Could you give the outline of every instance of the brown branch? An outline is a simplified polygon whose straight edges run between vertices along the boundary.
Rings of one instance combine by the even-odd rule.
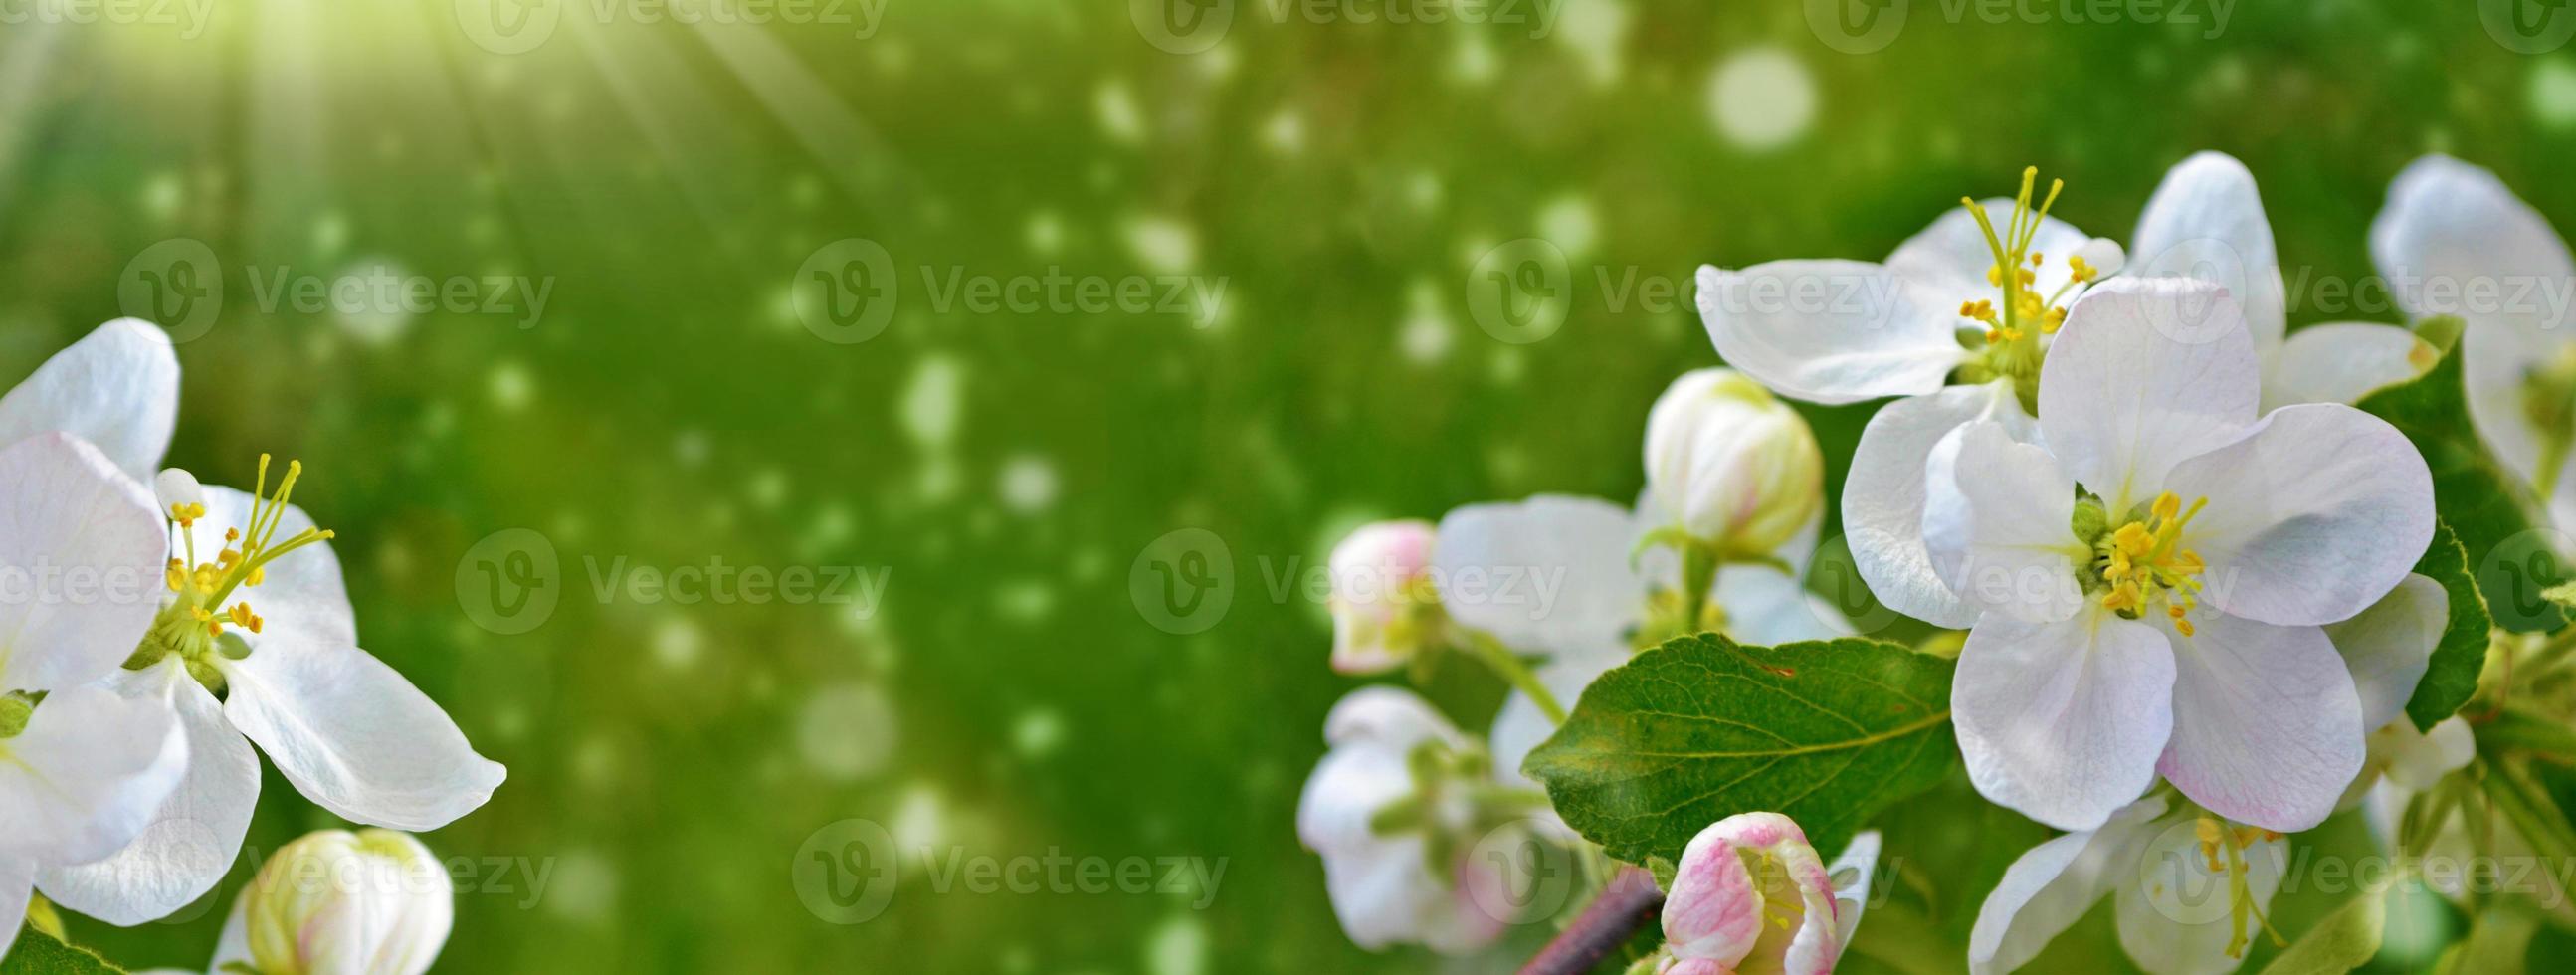
[[[1642,929],[1656,921],[1664,900],[1651,874],[1634,866],[1622,866],[1594,902],[1520,970],[1520,975],[1577,975],[1588,972]]]

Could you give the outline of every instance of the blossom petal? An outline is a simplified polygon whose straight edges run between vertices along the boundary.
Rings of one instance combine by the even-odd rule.
[[[241,660],[218,660],[229,686],[226,715],[307,798],[342,817],[359,823],[415,832],[439,828],[482,805],[507,775],[503,767],[476,754],[461,731],[439,706],[391,668],[356,646],[311,643],[271,638]]]
[[[0,924],[0,957],[5,957],[19,933],[33,898],[33,876],[36,869],[32,861],[22,857],[0,857],[0,916],[19,923]]]
[[[2169,781],[2198,804],[2229,819],[2282,832],[2298,832],[2315,826],[2327,816],[2362,765],[2365,754],[2361,704],[2350,673],[2320,627],[2278,626],[2216,613],[2196,613],[2194,635],[2180,635],[2160,613],[2153,617],[2174,641],[2177,672],[2172,698],[2172,736],[2156,766]]]
[[[2380,388],[2415,380],[2438,363],[2441,352],[2407,329],[2376,323],[2343,322],[2314,325],[2294,332],[2275,356],[2265,382],[2263,401],[2267,410],[2298,403],[2354,403]]]
[[[2229,956],[2227,949],[2239,930],[2232,903],[2232,876],[2209,868],[2209,855],[2202,850],[2194,819],[2174,819],[2139,845],[2124,882],[2118,885],[2115,900],[2119,940],[2132,961],[2151,975],[2222,975],[2238,970],[2243,959]],[[2266,911],[2287,866],[2286,842],[2278,838],[2258,840],[2243,848],[2244,880],[2256,913]],[[2250,941],[2263,937],[2255,913],[2242,918],[2242,932]]]
[[[1630,510],[1602,499],[1540,494],[1518,503],[1477,504],[1454,509],[1441,520],[1432,559],[1445,610],[1459,623],[1491,634],[1515,649],[1559,653],[1595,652],[1622,645],[1622,634],[1644,611],[1645,589],[1629,559],[1637,530]]]
[[[1958,597],[1935,570],[1923,534],[1927,496],[1927,468],[1930,454],[1948,433],[1969,422],[1994,421],[2026,443],[2038,440],[2038,425],[2021,407],[2008,380],[1975,386],[1954,386],[1933,394],[1900,400],[1883,407],[1870,419],[1857,443],[1841,498],[1843,522],[1854,565],[1876,599],[1896,612],[1946,628],[1964,628],[1975,621],[1980,610]]]
[[[2208,505],[2188,524],[2181,541],[2205,559],[2203,602],[2230,614],[2282,625],[2314,625],[2342,621],[2370,606],[2406,577],[2431,542],[2435,519],[2429,467],[2411,442],[2386,422],[2355,409],[2335,404],[2303,404],[2274,411],[2238,440],[2177,464],[2164,485],[2188,504],[2205,497]]]
[[[24,731],[7,742],[10,761],[0,763],[0,860],[28,858],[47,865],[88,863],[107,857],[133,840],[182,776],[187,760],[187,744],[168,708],[156,702],[126,700],[95,684],[52,691],[33,713]]]
[[[2089,548],[2073,534],[2074,483],[2045,449],[2016,441],[1999,423],[1981,422],[1958,427],[1931,455],[1924,535],[1933,566],[1951,589],[1974,605],[2026,622],[2043,623],[2066,619],[2085,601],[2075,568],[2091,558]]]
[[[2067,833],[2037,845],[2015,860],[1982,904],[1971,933],[1969,959],[1972,975],[2005,975],[2028,963],[2056,936],[2084,916],[2099,899],[2127,877],[2132,861],[2123,857],[2142,837],[2142,830],[2166,808],[2167,800],[2159,795],[2121,807],[2098,830]]]
[[[2361,703],[2363,728],[2377,729],[2403,716],[2404,708],[2428,668],[2430,657],[2447,626],[2449,599],[2442,585],[2428,577],[2410,573],[2398,586],[2366,610],[2348,620],[2323,627],[2352,674]]]
[[[107,685],[122,698],[150,702],[173,712],[187,741],[188,756],[184,775],[134,841],[104,860],[77,866],[48,868],[37,877],[45,896],[73,911],[121,926],[132,926],[167,916],[209,892],[234,865],[254,811],[260,783],[258,761],[248,741],[228,723],[217,700],[190,676],[175,654],[142,671],[120,671]]]
[[[2153,627],[2094,609],[2055,623],[2032,624],[1989,614],[1970,631],[1961,653],[1951,696],[1957,739],[1973,783],[1987,799],[2062,830],[2092,829],[2154,783],[2157,758],[2178,726],[2170,703],[2176,667],[2170,645]]]
[[[1935,310],[1953,310],[1962,302],[1999,299],[1999,289],[1986,278],[1996,259],[1981,227],[1965,206],[1948,207],[1923,231],[1903,242],[1890,256],[1886,266],[1897,273]],[[2035,268],[2033,290],[2040,295],[2054,294],[2065,283],[2071,266],[2063,256],[2085,253],[2089,261],[2103,252],[2083,232],[2055,217],[2043,218],[2029,250],[2045,255],[2058,255]],[[1981,203],[1994,227],[2007,227],[2015,209],[2013,199],[1991,198]],[[1965,323],[1951,317],[1944,323],[1954,327]],[[2113,253],[2117,243],[2103,241]]]
[[[1826,870],[1833,882],[1836,922],[1841,943],[1848,945],[1870,900],[1883,838],[1877,830],[1864,830],[1854,836]]]
[[[2153,194],[2139,220],[2128,274],[2144,277],[2173,276],[2206,280],[2224,287],[2240,304],[2255,349],[2266,356],[2281,345],[2285,324],[2285,292],[2273,238],[2253,176],[2241,162],[2220,152],[2202,151],[2171,168]]]
[[[2215,284],[2180,278],[2120,278],[2096,287],[2076,303],[2042,366],[2038,402],[2045,442],[2069,473],[2101,499],[2115,516],[2153,495],[2175,463],[2232,439],[2256,418],[2262,373],[2235,303]]]
[[[111,674],[143,639],[166,591],[163,579],[166,536],[143,484],[122,475],[99,450],[67,433],[45,433],[0,447],[0,690],[47,690],[90,682]]]
[[[53,356],[0,400],[0,446],[44,432],[65,431],[92,443],[128,476],[149,484],[174,431],[179,392],[179,367],[170,341],[162,329],[137,319],[120,319],[108,322]]]
[[[2514,195],[2491,171],[2436,154],[2413,162],[2392,182],[2386,204],[2371,226],[2370,239],[2373,260],[2410,316],[2457,315],[2469,325],[2461,340],[2465,383],[2474,423],[2506,464],[2529,481],[2536,477],[2542,441],[2522,406],[2523,380],[2528,369],[2549,362],[2568,342],[2575,324],[2576,266],[2565,242],[2540,213]]]
[[[1889,396],[1930,393],[1942,387],[1949,373],[1963,361],[1964,351],[1956,339],[1955,297],[1945,310],[1886,266],[1846,260],[1791,260],[1760,264],[1736,272],[1702,266],[1697,275],[1697,302],[1710,337],[1724,362],[1782,395],[1819,403],[1847,403]]]

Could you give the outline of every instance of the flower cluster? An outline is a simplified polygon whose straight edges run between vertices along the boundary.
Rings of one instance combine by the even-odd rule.
[[[1800,259],[1699,272],[1697,302],[1714,348],[1731,367],[1688,373],[1658,398],[1645,423],[1644,490],[1635,505],[1551,495],[1362,528],[1333,553],[1334,668],[1355,675],[1428,670],[1452,656],[1491,665],[1514,689],[1481,743],[1408,691],[1367,686],[1332,711],[1327,754],[1301,797],[1300,834],[1322,856],[1335,907],[1355,942],[1468,953],[1529,918],[1493,912],[1487,891],[1527,884],[1502,862],[1459,854],[1514,829],[1606,869],[1609,851],[1666,871],[1662,948],[1633,962],[1636,972],[1830,971],[1850,944],[1882,840],[1865,830],[1829,869],[1794,820],[1759,808],[1734,808],[1682,845],[1678,813],[1633,780],[1697,762],[1857,750],[1946,719],[1976,794],[2062,833],[2021,854],[1984,897],[1967,950],[1973,972],[2011,972],[2106,898],[2129,959],[2154,974],[2234,971],[2259,940],[2284,941],[2267,915],[2296,835],[2356,806],[2405,850],[2576,851],[2576,835],[2523,771],[2529,751],[2558,756],[2576,698],[2576,634],[2485,633],[2487,606],[2445,521],[2539,499],[2563,529],[2576,518],[2576,329],[2558,329],[2573,312],[2477,302],[2478,288],[2426,287],[2398,295],[2413,324],[2321,323],[2290,333],[2278,256],[2253,175],[2232,157],[2202,152],[2175,166],[2151,195],[2127,248],[2051,216],[2066,186],[2026,170],[2012,198],[1963,201],[1880,263]],[[1773,734],[1759,709],[1666,714],[1675,695],[1734,693],[1677,676],[1700,653],[1850,635],[1850,623],[1801,585],[1825,511],[1827,463],[1801,415],[1774,396],[1826,405],[1881,400],[1850,456],[1838,506],[1853,567],[1880,603],[1935,630],[1916,646],[1838,640],[1829,659],[1905,663],[1944,654],[1949,711],[1840,742],[1810,745]],[[2484,170],[2435,156],[2402,173],[2370,237],[2383,274],[2402,281],[2529,277],[2576,286],[2576,260],[2543,221]],[[2494,452],[2513,482],[2455,500],[2461,457],[2446,457],[2441,508],[2422,436],[2354,405],[2399,385],[2421,400],[2464,394],[2477,443],[2443,449]],[[1562,809],[1519,766],[1545,740],[1550,790],[1575,754],[1617,795]],[[1709,631],[1730,641],[1678,641],[1631,683],[1655,685],[1655,700],[1601,703],[1584,689],[1638,652]],[[1652,728],[1695,720],[1778,741],[1775,752],[1691,750]],[[1827,700],[1836,684],[1781,665],[1766,702]],[[1542,580],[1509,599],[1466,583],[1516,572]],[[2458,343],[2463,390],[2427,381]],[[1809,800],[1829,779],[1782,786],[1779,809]],[[1717,787],[1730,800],[1766,794],[1745,775]],[[2547,596],[2576,609],[2576,585]]]
[[[142,321],[112,321],[48,361],[0,401],[0,561],[14,568],[48,567],[49,585],[0,601],[0,692],[0,804],[18,829],[0,843],[0,916],[24,915],[35,891],[59,906],[122,926],[160,919],[209,892],[235,862],[259,796],[259,752],[302,794],[340,818],[393,830],[434,830],[481,806],[505,777],[504,768],[478,755],[438,705],[357,644],[355,620],[326,531],[289,500],[303,469],[291,460],[274,478],[263,454],[252,492],[205,486],[185,470],[158,468],[174,432],[180,370],[168,337]],[[420,972],[445,938],[446,897],[439,895],[435,927],[401,919],[416,931],[402,964],[339,965],[260,952],[261,971]],[[374,934],[351,934],[334,949],[382,960]],[[418,851],[409,838],[378,829],[368,849]],[[415,914],[370,900],[364,911]]]

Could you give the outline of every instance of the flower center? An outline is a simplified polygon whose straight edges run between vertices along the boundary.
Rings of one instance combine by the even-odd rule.
[[[228,601],[237,588],[256,588],[265,580],[264,567],[294,549],[333,538],[334,532],[311,527],[282,540],[276,536],[301,469],[300,461],[291,460],[273,495],[269,492],[266,478],[271,456],[261,454],[251,511],[244,525],[225,528],[223,549],[200,562],[193,527],[208,514],[202,502],[171,503],[166,518],[181,540],[174,547],[184,555],[170,558],[164,580],[172,596],[125,667],[140,670],[174,653],[180,656],[192,676],[211,690],[219,689],[223,681],[210,656],[218,652],[237,659],[250,653],[248,642],[226,626],[259,634],[266,620],[253,610],[248,598]]]
[[[2032,200],[2038,170],[2026,166],[2007,226],[1998,232],[1984,206],[1969,197],[1961,200],[1978,224],[1994,259],[1986,274],[1988,283],[1997,288],[2000,301],[1980,295],[1964,299],[1957,314],[1981,326],[1961,329],[1962,343],[1983,350],[1969,369],[1971,382],[2004,376],[2034,390],[2039,365],[2044,353],[2040,337],[2054,334],[2064,323],[2068,296],[2103,272],[2078,255],[2068,255],[2069,279],[2052,293],[2043,297],[2036,288],[2038,268],[2044,264],[2045,254],[2031,250],[2048,211],[2064,185],[2062,180],[2053,179],[2046,195],[2034,206]]]
[[[2101,605],[2128,618],[2138,618],[2149,604],[2161,598],[2178,632],[2189,637],[2195,630],[2185,614],[2195,605],[2205,565],[2198,553],[2180,544],[2184,529],[2206,504],[2206,498],[2197,499],[2185,510],[2177,494],[2165,491],[2154,500],[2145,517],[2130,521],[2096,539],[2094,567],[2107,587],[2100,598]]]
[[[2208,872],[2228,877],[2231,915],[2230,923],[2231,939],[2226,948],[2227,957],[2241,960],[2251,939],[2245,921],[2250,919],[2268,933],[2272,932],[2269,923],[2255,905],[2250,889],[2245,851],[2256,843],[2282,840],[2282,833],[2251,826],[2234,826],[2203,814],[2195,822],[2196,838]]]

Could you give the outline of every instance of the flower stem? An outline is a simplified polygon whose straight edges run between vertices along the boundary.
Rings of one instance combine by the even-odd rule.
[[[1664,899],[1651,874],[1639,868],[1623,865],[1589,906],[1520,970],[1520,975],[1577,975],[1591,970],[1645,926],[1655,921]]]
[[[1513,651],[1488,634],[1472,630],[1464,630],[1461,645],[1513,687],[1530,697],[1552,724],[1563,724],[1567,713],[1548,689]]]

